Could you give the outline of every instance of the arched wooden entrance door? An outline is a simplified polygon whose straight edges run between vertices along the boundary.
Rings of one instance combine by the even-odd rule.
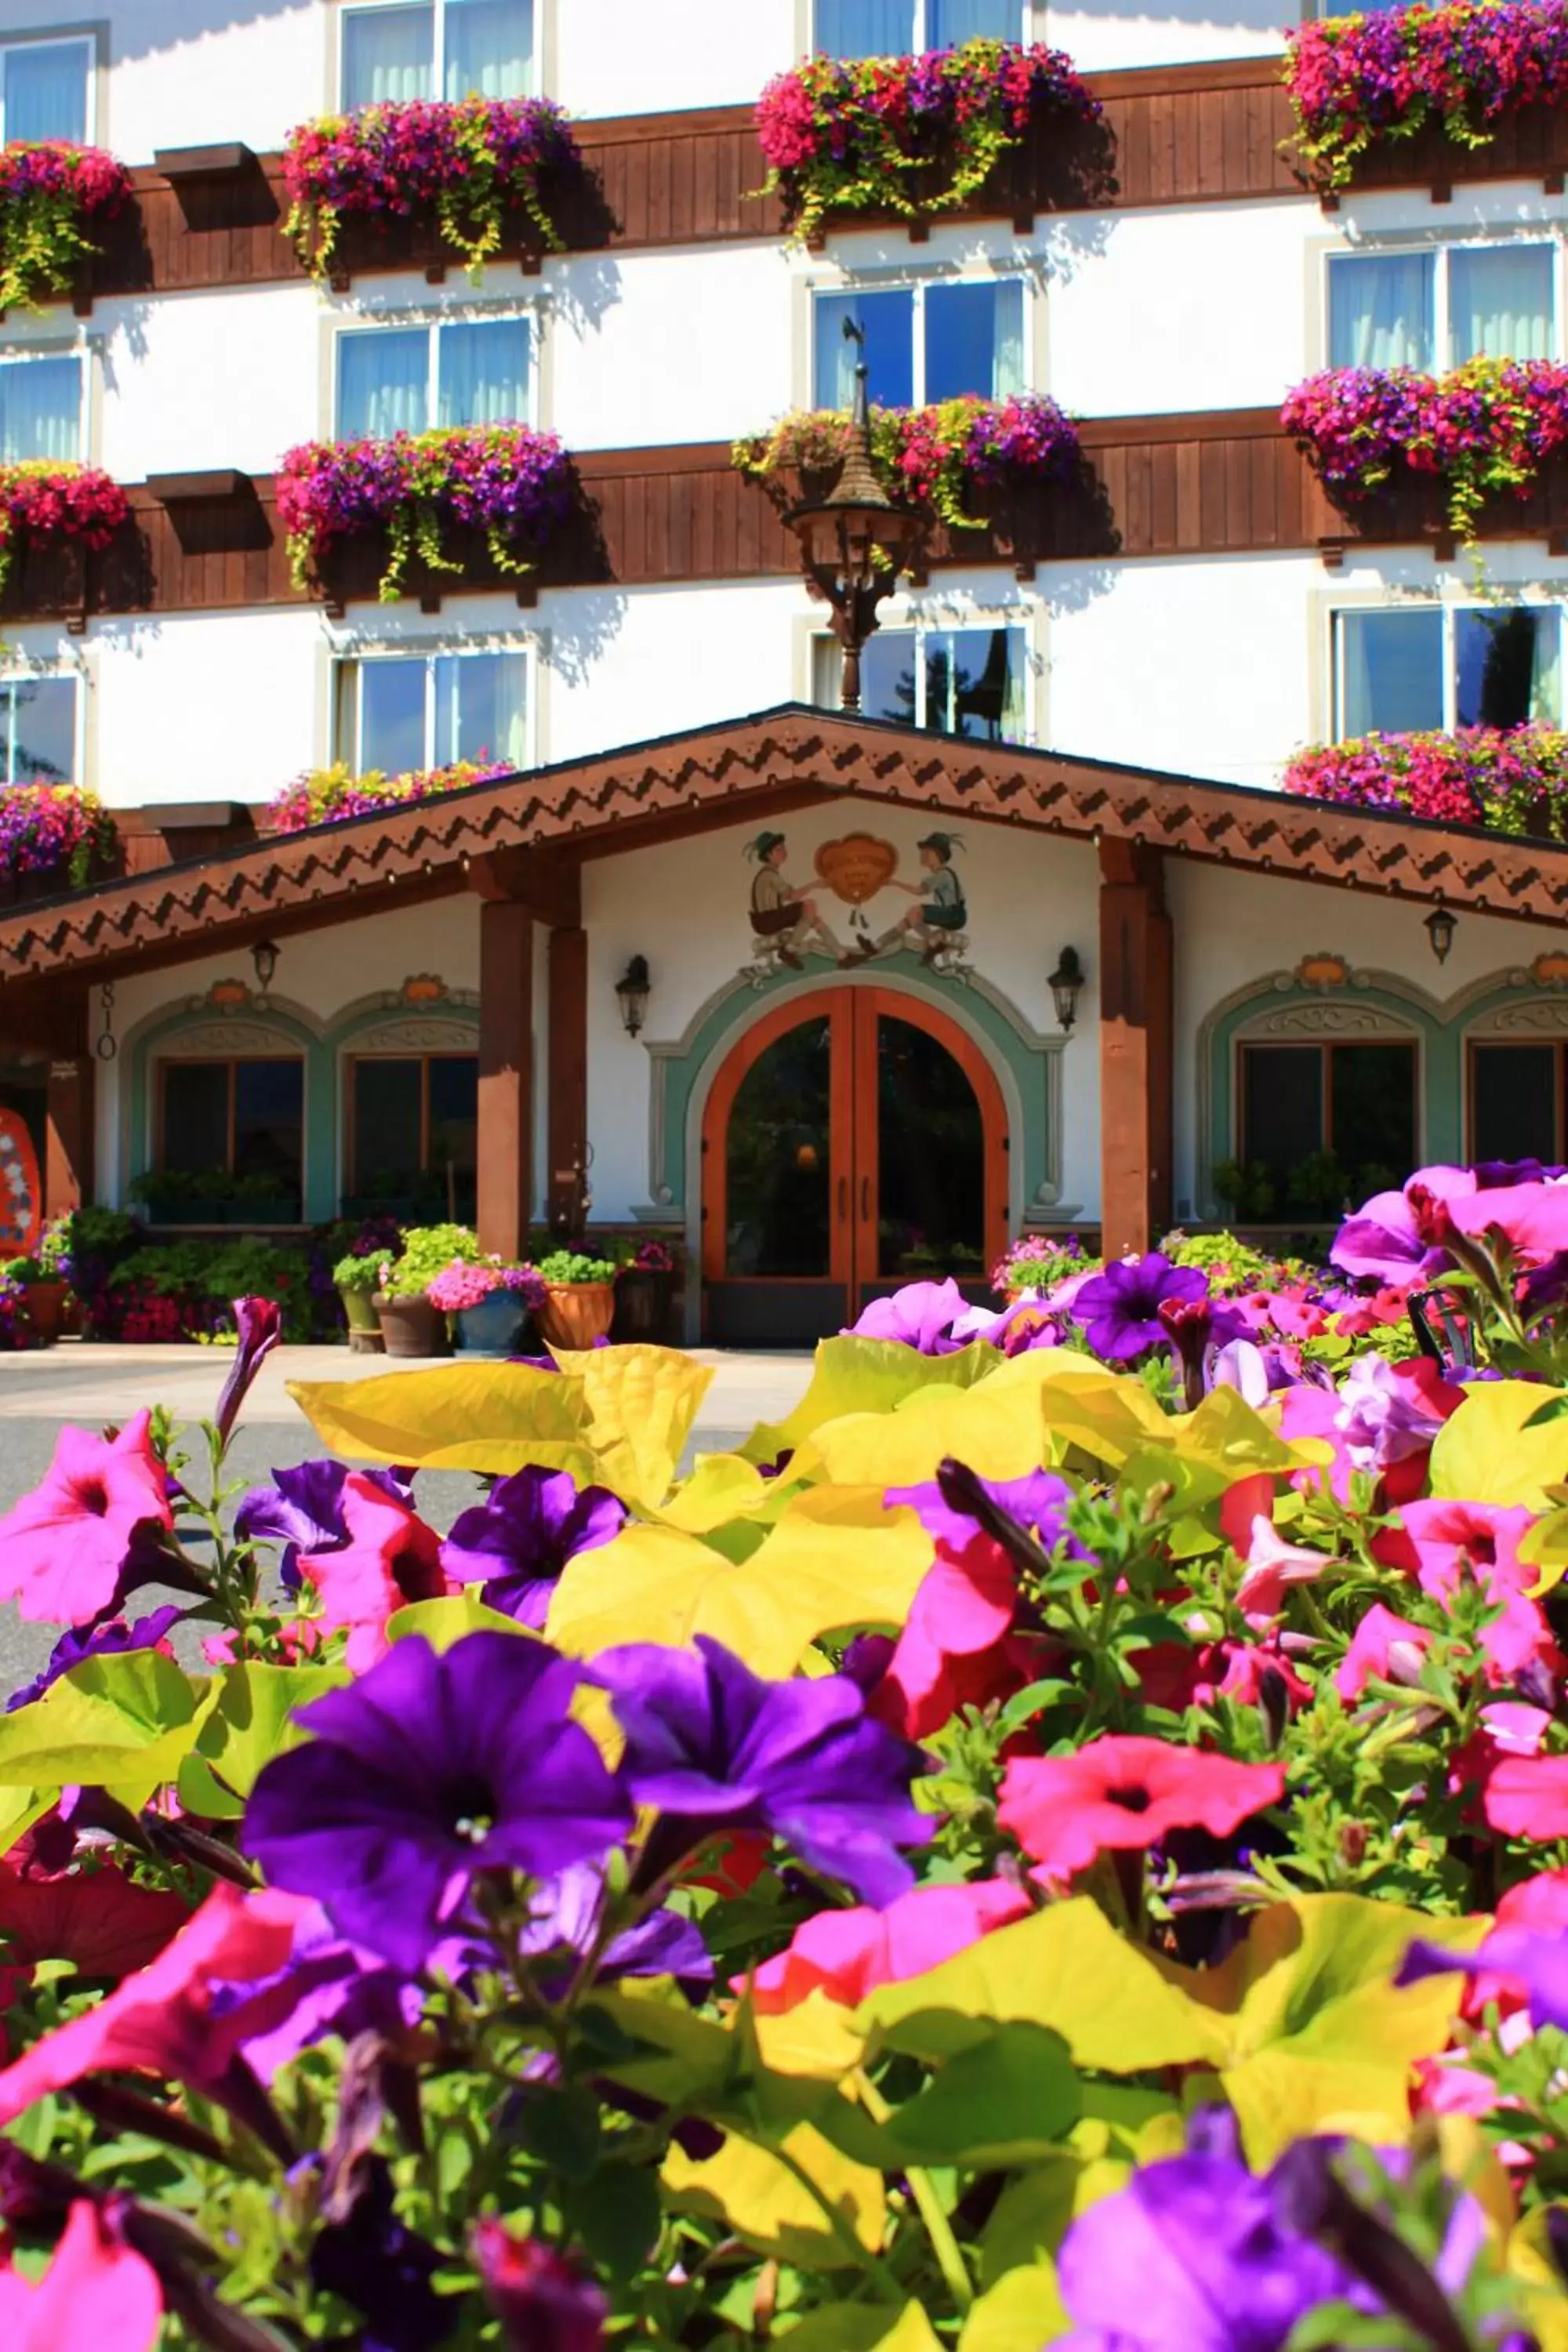
[[[913,1279],[954,1273],[976,1299],[987,1295],[987,1270],[1007,1244],[1007,1135],[1003,1093],[984,1055],[953,1022],[921,1000],[890,989],[838,986],[793,999],[768,1011],[731,1050],[710,1091],[702,1129],[703,1335],[716,1345],[807,1343],[854,1320],[868,1299]]]

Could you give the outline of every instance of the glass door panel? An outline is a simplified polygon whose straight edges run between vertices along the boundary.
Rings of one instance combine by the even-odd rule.
[[[832,1200],[831,1104],[832,1023],[825,1014],[792,1028],[768,1046],[742,1080],[731,1109],[726,1143],[725,1272],[732,1277],[826,1277],[830,1274]]]
[[[982,1276],[985,1270],[985,1125],[974,1088],[952,1054],[927,1030],[885,1013],[876,1023],[876,1155],[878,1210],[875,1264],[867,1272],[904,1280]]]

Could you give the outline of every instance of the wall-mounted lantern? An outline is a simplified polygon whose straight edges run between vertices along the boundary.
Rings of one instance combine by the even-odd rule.
[[[1075,1025],[1079,998],[1087,980],[1078,951],[1070,945],[1061,950],[1059,961],[1048,979],[1058,1023],[1064,1034],[1069,1034]]]
[[[616,985],[622,1023],[628,1036],[635,1040],[643,1029],[651,987],[650,972],[647,958],[635,954],[629,961],[623,977]]]
[[[1440,903],[1426,919],[1424,927],[1427,932],[1433,953],[1440,965],[1446,961],[1451,950],[1457,929],[1457,918]]]

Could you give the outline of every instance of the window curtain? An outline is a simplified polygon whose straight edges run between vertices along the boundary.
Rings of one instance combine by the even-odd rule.
[[[1531,359],[1552,357],[1554,346],[1552,251],[1545,246],[1522,244],[1482,249],[1456,249],[1449,257],[1449,300],[1452,360],[1456,365],[1477,357]]]
[[[441,330],[439,347],[439,422],[442,426],[486,425],[508,422],[524,422],[528,419],[529,324],[524,319],[448,325]]]
[[[426,720],[428,666],[425,659],[370,659],[360,666],[360,721],[357,765],[361,773],[403,774],[426,768]]]
[[[1339,257],[1330,264],[1331,362],[1331,366],[1426,367],[1431,366],[1434,260],[1431,255],[1382,255]]]
[[[1023,20],[1018,0],[927,0],[926,48],[934,49],[952,47],[982,37],[1017,42],[1021,39]]]
[[[1024,389],[1024,311],[1022,281],[1011,280],[989,284],[928,287],[925,296],[925,400],[934,403],[969,394],[999,399]]]
[[[1443,659],[1443,622],[1440,613],[1433,612],[1342,614],[1338,621],[1341,652],[1342,733],[1352,738],[1372,731],[1392,732],[1439,728],[1444,724]]]
[[[499,761],[520,768],[525,761],[526,657],[520,654],[438,657],[436,664],[436,758],[443,765],[457,760]]]
[[[915,46],[915,0],[816,0],[816,47],[819,54],[840,58],[911,54]]]
[[[423,328],[349,332],[340,337],[338,346],[338,434],[341,438],[388,436],[399,431],[423,432],[428,424],[429,333]]]
[[[522,96],[531,89],[532,56],[532,0],[446,0],[443,95],[452,101],[474,93],[491,99]]]
[[[7,142],[64,140],[81,142],[87,136],[88,87],[91,52],[86,42],[28,45],[8,52],[5,60],[5,137]]]
[[[913,354],[914,295],[908,289],[860,294],[818,296],[816,306],[815,404],[820,408],[849,409],[853,405],[856,367],[861,354],[857,345],[842,332],[847,317],[863,327],[871,404],[894,406],[912,405],[914,395]]]
[[[348,110],[373,103],[401,102],[432,95],[435,14],[433,5],[353,10],[345,13],[343,23],[343,104]]]
[[[8,464],[29,461],[74,462],[79,456],[81,378],[79,360],[74,357],[0,363],[0,458]]]

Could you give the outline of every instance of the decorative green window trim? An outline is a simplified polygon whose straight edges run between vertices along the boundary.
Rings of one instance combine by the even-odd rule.
[[[123,1047],[131,1077],[121,1104],[122,1160],[121,1189],[152,1163],[154,1070],[158,1060],[238,1057],[298,1051],[304,1062],[304,1173],[302,1215],[307,1223],[325,1222],[336,1213],[330,1191],[332,1177],[333,1062],[314,1015],[305,1008],[279,997],[259,1000],[237,982],[227,1002],[221,982],[217,992],[185,1000],[178,1007],[152,1014],[129,1034]]]
[[[634,1213],[646,1222],[685,1226],[689,1249],[700,1250],[700,1189],[691,1172],[700,1168],[701,1118],[712,1081],[730,1051],[764,1010],[788,997],[816,995],[826,986],[872,987],[904,993],[939,1010],[963,1030],[985,1055],[1002,1089],[1009,1124],[1010,1221],[1014,1230],[1070,1219],[1074,1206],[1061,1201],[1061,1073],[1065,1037],[1038,1034],[1003,993],[976,975],[962,984],[934,982],[913,953],[902,952],[878,961],[874,973],[774,975],[754,985],[733,980],[702,1003],[679,1040],[650,1045],[649,1200]]]

